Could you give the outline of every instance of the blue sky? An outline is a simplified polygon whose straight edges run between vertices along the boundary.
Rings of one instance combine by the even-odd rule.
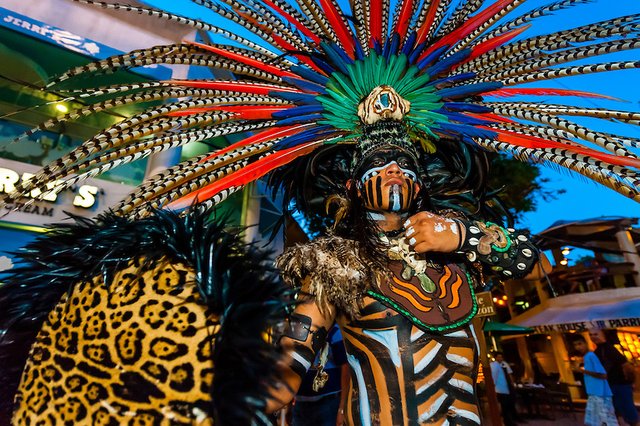
[[[566,171],[559,172],[557,168],[542,167],[544,177],[550,180],[546,187],[554,192],[562,188],[567,192],[558,196],[557,200],[547,202],[540,200],[536,211],[525,215],[520,225],[528,228],[534,233],[540,232],[558,220],[577,220],[605,216],[619,216],[640,217],[640,204],[598,184],[589,181],[576,174]],[[624,100],[624,103],[601,100],[589,100],[586,105],[594,107],[640,111],[640,71],[618,71],[609,73],[560,79],[558,87],[598,92]],[[532,35],[536,31],[542,33],[633,13],[640,13],[640,0],[594,0],[586,4],[559,12],[555,16],[537,21],[532,29],[527,31],[525,35]],[[216,24],[216,16],[209,11],[186,0],[145,0],[151,5],[169,10],[173,12],[199,17]],[[612,125],[605,131],[622,133],[634,137],[640,138],[640,127],[627,125]],[[549,0],[530,0],[516,10],[524,10],[550,3]],[[638,60],[638,50],[616,56],[623,60]],[[612,58],[603,57],[596,62]],[[552,102],[562,101],[554,98]],[[544,22],[546,25],[535,26]],[[545,82],[544,86],[551,85]]]

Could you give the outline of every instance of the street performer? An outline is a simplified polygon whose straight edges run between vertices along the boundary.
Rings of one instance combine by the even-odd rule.
[[[343,334],[351,373],[351,384],[346,398],[345,421],[351,425],[394,425],[426,423],[481,424],[475,393],[478,351],[470,322],[477,310],[474,289],[482,285],[483,271],[506,279],[525,275],[537,260],[537,251],[525,235],[490,222],[478,221],[455,209],[441,209],[429,196],[429,176],[422,165],[425,161],[400,121],[382,119],[395,113],[393,106],[403,103],[395,91],[388,89],[374,91],[363,103],[378,106],[388,98],[388,110],[362,112],[370,117],[377,113],[381,120],[366,126],[353,156],[350,181],[345,182],[346,206],[344,224],[337,223],[333,234],[290,249],[279,258],[278,266],[286,280],[300,289],[300,303],[291,318],[291,332],[281,340],[289,352],[288,368],[284,368],[287,386],[281,387],[278,396],[284,398],[295,388],[313,360],[333,322],[337,321]]]
[[[477,310],[474,292],[491,275],[506,279],[527,274],[539,255],[525,234],[503,226],[507,214],[487,182],[492,155],[500,154],[520,160],[565,167],[640,202],[640,139],[611,133],[608,121],[632,128],[640,123],[640,113],[608,95],[554,86],[556,78],[592,76],[640,68],[640,61],[625,61],[626,50],[638,49],[639,15],[625,15],[615,1],[610,9],[614,17],[578,24],[567,18],[555,32],[543,26],[549,15],[589,9],[589,1],[547,0],[531,10],[525,0],[390,1],[280,0],[194,0],[220,16],[215,24],[146,7],[91,0],[68,1],[175,23],[208,33],[207,42],[188,41],[139,49],[75,67],[35,90],[50,99],[75,100],[78,107],[27,132],[31,134],[106,111],[116,121],[15,187],[0,203],[0,210],[22,198],[47,197],[124,164],[195,142],[218,147],[153,175],[97,220],[59,226],[23,252],[24,262],[9,284],[0,286],[0,385],[5,414],[13,411],[13,424],[268,424],[266,413],[288,401],[325,341],[334,320],[341,327],[352,377],[344,417],[351,425],[481,424],[474,388],[478,353],[470,322]],[[310,243],[290,248],[276,261],[281,275],[298,293],[294,309],[264,257],[209,217],[230,195],[264,177],[282,197],[287,214],[292,202],[306,218],[331,225],[332,231]],[[210,79],[131,80],[132,72],[100,83],[101,74],[161,64],[207,67],[215,71]],[[620,109],[585,107],[582,99],[605,98]],[[317,387],[325,378],[319,365]],[[508,186],[510,176],[499,177]]]

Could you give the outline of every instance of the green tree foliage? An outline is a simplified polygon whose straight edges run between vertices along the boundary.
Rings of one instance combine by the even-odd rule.
[[[535,211],[539,200],[548,201],[554,199],[559,195],[565,192],[562,190],[554,192],[545,188],[545,184],[548,183],[549,179],[541,177],[540,165],[527,163],[502,155],[495,157],[492,162],[491,176],[489,182],[490,187],[501,190],[498,195],[506,207],[513,215],[516,222],[521,221],[523,213]]]

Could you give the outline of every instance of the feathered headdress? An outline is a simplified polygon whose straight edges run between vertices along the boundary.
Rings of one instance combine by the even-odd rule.
[[[508,153],[522,160],[555,163],[590,178],[640,202],[638,172],[640,161],[629,148],[637,148],[640,140],[593,130],[571,121],[572,116],[639,125],[640,113],[575,106],[576,98],[603,98],[595,93],[524,85],[564,77],[640,67],[640,61],[575,63],[580,60],[640,47],[640,15],[624,16],[547,34],[527,36],[528,28],[558,10],[582,6],[589,0],[561,0],[518,14],[524,0],[461,0],[455,8],[450,0],[400,0],[392,13],[389,0],[352,0],[348,11],[334,0],[192,0],[221,16],[216,25],[152,9],[85,0],[73,0],[81,3],[142,13],[207,31],[227,40],[224,44],[184,43],[138,50],[69,70],[48,87],[79,75],[160,63],[197,65],[230,71],[237,79],[153,81],[86,90],[79,96],[104,99],[39,126],[39,130],[116,106],[153,101],[164,102],[102,131],[19,186],[10,199],[37,188],[46,191],[48,182],[61,181],[61,189],[127,162],[194,141],[204,141],[222,135],[245,133],[251,135],[222,149],[189,160],[167,170],[145,182],[113,209],[117,214],[144,217],[156,208],[185,208],[197,201],[215,205],[243,186],[288,163],[328,145],[353,144],[362,139],[363,126],[383,120],[402,121],[417,149],[436,150],[444,139],[488,151]],[[564,99],[564,103],[538,103],[541,96]],[[229,30],[231,23],[246,28],[246,34]]]

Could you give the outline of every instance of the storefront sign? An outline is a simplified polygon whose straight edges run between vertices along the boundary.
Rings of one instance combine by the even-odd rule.
[[[561,332],[572,332],[570,331],[581,332],[591,329],[603,329],[627,327],[640,327],[640,318],[636,317],[634,318],[615,319],[605,320],[599,320],[578,322],[561,324],[551,324],[532,327],[538,333]]]
[[[482,317],[491,316],[496,313],[493,301],[491,292],[482,292],[476,294],[476,299],[478,304],[478,308],[477,317]]]
[[[66,190],[61,191],[56,187],[55,183],[48,186],[50,191],[43,193],[37,190],[32,191],[29,196],[3,206],[0,214],[5,221],[34,226],[42,226],[64,220],[67,216],[65,211],[78,216],[93,217],[121,200],[131,191],[132,187],[103,180],[89,179]],[[12,192],[18,183],[30,179],[40,168],[32,165],[4,159],[0,159],[0,195]]]
[[[16,184],[30,180],[34,174],[25,172],[21,175],[14,170],[0,167],[0,193],[8,194],[14,191]],[[76,190],[77,194],[73,199],[72,204],[77,207],[90,208],[96,203],[96,194],[100,191],[98,187],[90,185],[82,185]],[[56,202],[60,191],[60,183],[57,181],[47,185],[47,188],[51,190],[43,194],[40,190],[31,191],[30,198],[37,198],[43,201]],[[30,205],[33,203],[27,203]]]
[[[44,40],[48,42],[69,50],[95,58],[102,59],[123,53],[106,45],[73,33],[64,29],[49,25],[45,23],[32,18],[4,8],[0,7],[0,25],[38,39]],[[165,79],[171,77],[171,70],[163,66],[154,65],[144,66],[142,73],[149,75],[154,78],[161,79]]]

